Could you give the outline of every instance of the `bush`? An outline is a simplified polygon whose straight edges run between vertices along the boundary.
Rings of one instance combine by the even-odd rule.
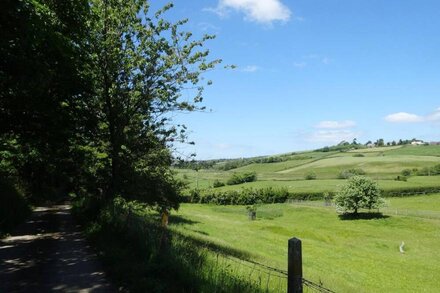
[[[354,176],[365,175],[366,173],[363,169],[359,168],[353,168],[351,169],[342,170],[339,174],[338,177],[338,179],[348,179]]]
[[[363,176],[353,176],[346,185],[342,187],[340,191],[336,195],[335,199],[336,209],[345,213],[352,213],[356,215],[361,208],[369,209],[369,210],[380,207],[384,202],[381,196],[381,192],[379,188],[377,183],[370,178]]]
[[[354,157],[365,157],[365,155],[361,153],[357,153],[352,156]]]
[[[412,172],[412,170],[410,169],[405,169],[401,171],[401,175],[405,177],[407,177],[411,176]]]
[[[417,171],[417,175],[422,176],[429,176],[440,175],[440,164],[438,164],[432,167],[425,167]]]
[[[317,177],[316,173],[312,171],[311,171],[307,173],[304,178],[307,180],[315,180]]]
[[[257,177],[255,172],[249,172],[245,173],[241,173],[243,174],[236,173],[232,174],[232,176],[227,180],[226,184],[229,185],[235,185],[244,183],[248,182],[252,182],[257,180]]]
[[[213,188],[217,188],[220,187],[225,186],[225,183],[221,181],[217,180],[216,179],[213,183]]]
[[[397,181],[405,181],[406,182],[408,178],[407,176],[399,175],[394,179]]]

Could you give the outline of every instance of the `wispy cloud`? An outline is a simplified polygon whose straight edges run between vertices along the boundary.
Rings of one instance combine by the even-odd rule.
[[[303,68],[307,66],[307,63],[305,62],[294,62],[294,67],[301,68]]]
[[[339,121],[333,120],[325,120],[320,122],[314,126],[317,130],[310,132],[304,134],[304,138],[306,142],[323,143],[338,143],[342,141],[350,141],[361,136],[362,132],[356,130],[356,122],[351,120],[343,120]]]
[[[229,14],[231,10],[240,12],[244,14],[246,20],[257,22],[259,23],[270,24],[275,21],[280,21],[285,22],[289,20],[291,16],[291,10],[279,0],[219,0],[217,7],[205,9],[206,10],[211,11],[223,17]]]
[[[207,22],[201,22],[197,24],[199,25],[198,26],[202,31],[207,32],[213,32],[217,33],[221,31],[220,27],[219,27]]]
[[[322,129],[338,129],[351,128],[356,126],[356,122],[350,120],[338,121],[334,121],[329,120],[325,121],[322,121],[315,125],[315,128]]]
[[[329,65],[333,63],[333,59],[329,58],[329,57],[316,54],[309,54],[301,57],[299,61],[294,62],[294,67],[301,68],[303,68],[310,64],[311,65],[316,64],[320,64]]]
[[[320,130],[307,135],[306,137],[306,141],[313,142],[338,143],[342,141],[350,141],[357,137],[361,136],[361,132],[356,131],[348,129],[337,129],[335,130]]]
[[[419,115],[411,113],[403,112],[399,112],[391,114],[388,115],[384,117],[385,121],[392,123],[412,123],[429,122],[433,122],[440,121],[440,108],[438,108],[431,113],[427,115]]]
[[[249,65],[241,69],[241,71],[251,73],[258,71],[261,68],[255,65]]]

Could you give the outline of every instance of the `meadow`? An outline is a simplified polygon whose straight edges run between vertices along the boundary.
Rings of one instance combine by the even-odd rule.
[[[254,163],[226,171],[219,170],[219,168],[201,169],[197,171],[190,169],[177,169],[178,176],[188,183],[189,188],[211,189],[215,179],[224,182],[234,173],[255,172],[257,176],[257,181],[243,184],[216,188],[217,191],[239,189],[243,187],[251,187],[255,188],[266,187],[286,187],[291,192],[305,192],[336,191],[340,185],[344,184],[344,180],[338,179],[339,174],[344,170],[359,168],[363,170],[366,175],[377,180],[381,188],[385,190],[421,187],[440,187],[440,176],[412,176],[406,181],[395,181],[404,169],[418,170],[440,164],[440,146],[394,146],[355,150],[344,152],[333,151],[329,152],[305,152],[288,155],[282,155],[285,161],[272,163]],[[312,171],[316,176],[316,180],[305,180],[305,176]],[[216,165],[221,166],[221,162]]]
[[[228,250],[237,251],[245,258],[285,270],[287,265],[287,240],[292,237],[299,237],[303,243],[303,263],[304,277],[337,292],[438,292],[438,277],[440,273],[440,251],[438,247],[440,240],[440,194],[388,199],[388,205],[382,217],[351,220],[344,220],[339,218],[333,207],[327,207],[317,202],[306,204],[274,204],[257,206],[257,221],[249,221],[245,206],[219,206],[192,204],[183,204],[176,215],[170,226],[173,231]],[[420,213],[414,216],[402,213],[407,209]],[[399,253],[399,245],[405,241],[404,253]],[[395,210],[399,211],[398,215],[393,214]]]

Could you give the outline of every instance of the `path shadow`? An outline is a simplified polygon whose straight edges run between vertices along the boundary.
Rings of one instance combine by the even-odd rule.
[[[94,253],[75,224],[70,213],[70,205],[59,205],[48,207],[37,207],[28,221],[22,225],[9,237],[0,241],[0,292],[115,292],[114,288],[108,283]]]
[[[369,212],[371,213],[367,213],[349,214],[342,214],[338,216],[341,220],[365,220],[384,219],[389,218],[390,216],[382,214],[383,213],[373,212]]]

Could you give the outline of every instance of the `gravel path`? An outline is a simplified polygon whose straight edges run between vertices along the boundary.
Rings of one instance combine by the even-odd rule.
[[[69,205],[56,205],[58,206],[36,208],[30,220],[21,226],[12,236],[0,241],[0,292],[116,292],[106,278],[102,268],[92,250],[80,233],[80,229],[73,221]]]

